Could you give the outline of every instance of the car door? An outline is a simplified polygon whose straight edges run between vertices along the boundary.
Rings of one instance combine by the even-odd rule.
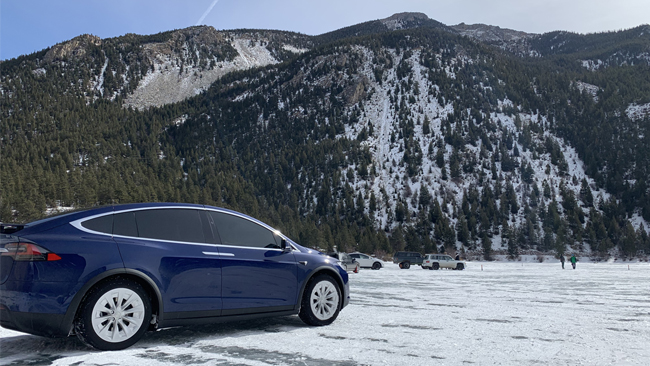
[[[449,256],[442,256],[441,263],[441,268],[452,268],[451,257]]]
[[[362,254],[356,253],[348,254],[350,255],[348,256],[352,258],[357,262],[358,262],[360,267],[366,267],[367,265],[363,258]]]
[[[372,267],[373,263],[373,259],[367,255],[363,254],[359,254],[359,261],[361,266],[366,267]]]
[[[163,308],[166,318],[179,318],[217,316],[221,314],[222,302],[221,260],[219,256],[205,211],[193,208],[180,208],[170,207],[130,211],[114,214],[114,239],[118,244],[126,268],[134,269],[145,273],[157,282],[163,298]]]
[[[222,263],[222,285],[223,315],[235,315],[262,312],[290,310],[296,306],[298,289],[297,272],[295,257],[291,251],[283,251],[280,247],[280,237],[269,228],[260,224],[245,216],[232,212],[208,211],[216,230],[220,256]]]

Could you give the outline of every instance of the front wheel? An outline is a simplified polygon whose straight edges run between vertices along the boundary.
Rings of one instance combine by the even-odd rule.
[[[456,267],[457,270],[463,270],[464,268],[464,264],[462,263],[458,263]]]
[[[127,348],[136,343],[143,335],[147,331],[151,317],[151,302],[148,295],[140,285],[132,281],[121,278],[116,278],[106,282],[91,290],[82,304],[75,322],[75,330],[79,339],[86,344],[100,350],[119,350]]]
[[[381,269],[382,266],[381,265],[379,262],[374,262],[371,268],[374,270],[378,270]]]
[[[299,316],[307,325],[321,326],[331,324],[337,317],[340,311],[340,305],[341,291],[338,285],[333,278],[325,274],[320,274],[310,280],[304,293],[299,314]]]

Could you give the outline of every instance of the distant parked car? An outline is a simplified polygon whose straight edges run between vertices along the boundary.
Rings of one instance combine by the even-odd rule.
[[[338,262],[317,251],[302,247],[268,225],[238,212],[209,206],[171,203],[147,203],[104,207],[52,217],[26,224],[0,224],[0,326],[41,336],[66,336],[75,334],[86,344],[101,350],[115,350],[127,348],[137,342],[147,330],[174,326],[297,314],[306,324],[319,326],[331,324],[349,301],[348,275]]]
[[[411,252],[402,251],[394,253],[396,254],[393,257],[393,263],[399,264],[400,269],[409,269],[411,265],[422,265],[423,261],[423,257],[421,253],[417,252]]]
[[[348,254],[353,258],[359,263],[361,268],[370,268],[374,270],[378,270],[383,268],[383,264],[381,260],[363,253],[356,252]]]
[[[466,263],[463,261],[453,259],[451,256],[442,254],[426,254],[422,266],[422,267],[426,269],[435,270],[442,268],[457,270],[462,270],[466,267]]]
[[[360,268],[360,264],[356,260],[346,253],[338,252],[329,252],[328,256],[338,259],[341,266],[348,272],[358,273]]]

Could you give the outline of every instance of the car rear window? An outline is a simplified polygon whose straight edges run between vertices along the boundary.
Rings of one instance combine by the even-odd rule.
[[[113,234],[113,214],[103,216],[82,222],[80,225],[87,229],[98,232],[109,234]]]

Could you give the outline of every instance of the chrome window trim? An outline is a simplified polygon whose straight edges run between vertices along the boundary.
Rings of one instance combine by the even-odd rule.
[[[289,239],[283,234],[277,230],[262,222],[254,220],[242,214],[213,208],[190,206],[160,206],[156,207],[145,207],[121,210],[117,211],[111,211],[86,217],[70,222],[71,225],[79,230],[92,234],[118,238],[144,240],[189,245],[196,245],[216,247],[237,248],[244,248],[248,249],[282,251],[282,249],[276,248],[265,248],[220,244],[192,242],[172,241],[167,240],[141,237],[137,237],[109,234],[88,229],[82,226],[82,222],[105,216],[128,212],[133,212],[146,210],[169,209],[188,209],[208,211],[212,211],[239,217],[246,220],[263,227],[287,241],[287,244],[291,246],[292,251],[299,251],[296,247],[292,245]]]

